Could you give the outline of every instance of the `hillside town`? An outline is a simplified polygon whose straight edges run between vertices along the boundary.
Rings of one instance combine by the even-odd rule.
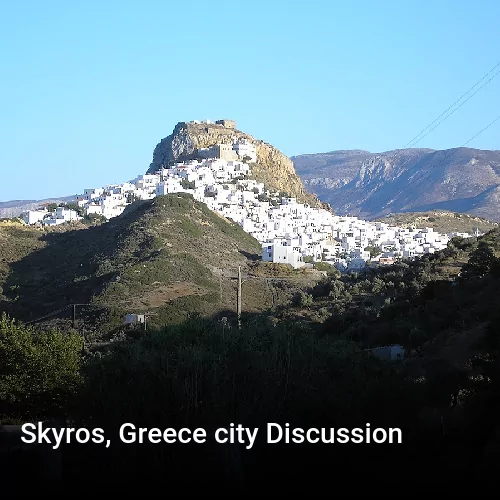
[[[252,165],[257,162],[256,146],[245,140],[239,140],[231,144],[218,144],[208,148],[197,150],[197,159],[176,163],[153,174],[140,175],[134,180],[120,184],[87,189],[77,198],[75,206],[44,207],[24,212],[21,217],[27,225],[56,225],[91,217],[110,219],[121,215],[127,206],[138,200],[150,200],[157,196],[175,193],[188,193],[222,216],[235,222],[262,244],[262,261],[289,264],[294,268],[309,266],[316,262],[327,262],[343,272],[359,271],[366,266],[387,265],[402,259],[410,259],[445,248],[451,238],[477,236],[481,234],[455,233],[441,234],[430,228],[406,228],[391,226],[382,222],[371,222],[348,216],[337,216],[325,209],[318,209],[299,202],[286,193],[270,190],[252,178]]]

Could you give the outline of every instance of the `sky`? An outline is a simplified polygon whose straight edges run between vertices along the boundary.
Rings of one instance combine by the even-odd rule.
[[[79,194],[83,189],[131,180],[148,169],[155,145],[181,121],[228,118],[236,121],[238,129],[270,143],[289,156],[343,149],[362,149],[378,152],[404,147],[500,61],[498,27],[500,4],[497,0],[467,1],[456,0],[338,1],[210,1],[44,0],[0,0],[0,200],[38,199]],[[442,149],[461,146],[500,114],[500,74],[415,146]],[[500,149],[500,120],[467,145],[482,149]]]

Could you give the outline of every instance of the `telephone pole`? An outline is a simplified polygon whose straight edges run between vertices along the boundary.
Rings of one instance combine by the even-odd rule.
[[[76,329],[76,304],[73,304],[73,312],[72,325],[73,329]]]
[[[219,303],[222,304],[223,298],[223,269],[220,269],[219,277],[220,293],[220,298]]]
[[[241,266],[239,266],[238,271],[238,280],[237,301],[237,310],[238,324],[238,328],[242,327],[241,326],[241,302],[242,296],[241,298],[242,290],[241,267]]]

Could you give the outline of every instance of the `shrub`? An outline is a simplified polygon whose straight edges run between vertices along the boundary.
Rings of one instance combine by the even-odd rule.
[[[300,306],[303,307],[307,307],[313,304],[313,297],[312,295],[302,291],[299,291],[294,297],[293,301],[294,305]]]
[[[17,322],[3,313],[0,322],[0,414],[11,417],[52,417],[58,413],[80,383],[80,366],[83,343],[82,338],[75,333],[62,333],[58,331],[49,331],[37,332],[33,328]]]

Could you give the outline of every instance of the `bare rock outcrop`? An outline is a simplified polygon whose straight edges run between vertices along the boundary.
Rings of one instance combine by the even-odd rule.
[[[302,182],[295,170],[292,160],[271,145],[255,138],[250,135],[233,128],[215,124],[180,122],[175,127],[171,135],[161,140],[156,147],[153,154],[153,160],[148,170],[149,174],[163,168],[167,168],[177,161],[189,160],[197,157],[197,150],[219,144],[232,144],[235,140],[244,139],[255,145],[257,154],[257,162],[252,165],[252,176],[257,180],[264,183],[268,189],[272,189],[289,194],[301,201],[317,207],[322,206],[317,197],[309,193],[305,190]]]

